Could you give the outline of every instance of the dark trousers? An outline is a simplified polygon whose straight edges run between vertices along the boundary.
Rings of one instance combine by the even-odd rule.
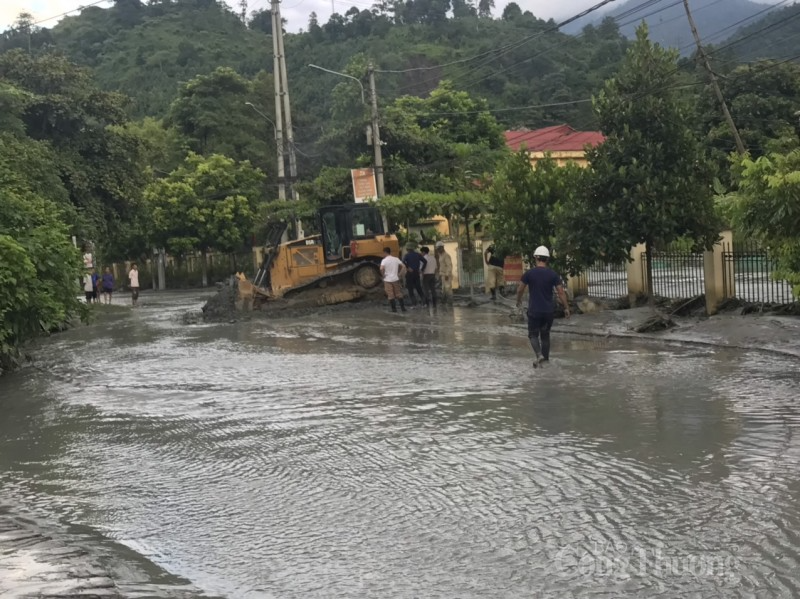
[[[528,333],[530,344],[537,357],[541,356],[545,360],[549,360],[550,346],[550,333],[554,319],[553,313],[532,313],[528,312]]]
[[[423,287],[425,295],[425,302],[426,304],[430,301],[435,308],[436,304],[436,274],[423,274]]]
[[[424,295],[421,284],[419,272],[408,272],[406,275],[406,286],[408,290],[410,301],[414,304],[416,303],[415,296],[415,290],[419,297],[420,301],[424,301]]]

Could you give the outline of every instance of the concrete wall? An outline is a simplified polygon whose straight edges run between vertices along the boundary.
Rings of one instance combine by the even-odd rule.
[[[555,161],[558,166],[564,166],[569,163],[574,163],[582,167],[588,167],[588,161],[583,150],[579,150],[577,151],[553,151],[549,152],[551,158]],[[529,154],[532,166],[535,168],[538,161],[544,158],[546,152],[540,151],[535,152],[529,152]]]

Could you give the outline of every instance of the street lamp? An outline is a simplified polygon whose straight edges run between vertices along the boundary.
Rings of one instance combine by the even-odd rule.
[[[250,107],[258,114],[264,119],[270,123],[273,127],[274,133],[275,138],[277,139],[277,128],[273,120],[268,117],[251,102],[245,102],[245,106],[246,105]]]
[[[284,150],[284,146],[282,136],[278,134],[278,128],[273,120],[268,117],[251,102],[245,102],[245,105],[249,106],[259,115],[273,126],[275,144],[276,142],[277,160],[278,187],[279,199],[283,200],[286,196]]]
[[[357,78],[347,74],[327,69],[317,65],[309,64],[308,66],[328,73],[351,79],[355,81],[359,84],[361,91],[361,96],[362,104],[366,104],[365,99],[365,91],[362,82]]]

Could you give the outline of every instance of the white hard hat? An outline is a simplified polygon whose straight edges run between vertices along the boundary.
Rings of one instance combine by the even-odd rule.
[[[544,246],[538,246],[534,252],[534,257],[545,257],[549,258],[550,254],[548,248]]]
[[[435,245],[435,247],[439,248],[443,248],[444,247],[444,243],[441,241],[437,241]]]

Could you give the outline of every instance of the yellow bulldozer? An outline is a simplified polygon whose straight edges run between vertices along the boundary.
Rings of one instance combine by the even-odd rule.
[[[265,303],[281,299],[301,299],[312,305],[321,306],[341,303],[362,298],[382,283],[379,266],[384,255],[383,249],[389,246],[394,256],[399,256],[399,245],[397,237],[386,232],[381,214],[375,207],[367,204],[348,204],[322,207],[317,213],[320,234],[286,242],[281,242],[286,226],[277,226],[268,233],[262,265],[252,282],[238,274],[238,296],[237,307],[244,310],[261,308]]]

